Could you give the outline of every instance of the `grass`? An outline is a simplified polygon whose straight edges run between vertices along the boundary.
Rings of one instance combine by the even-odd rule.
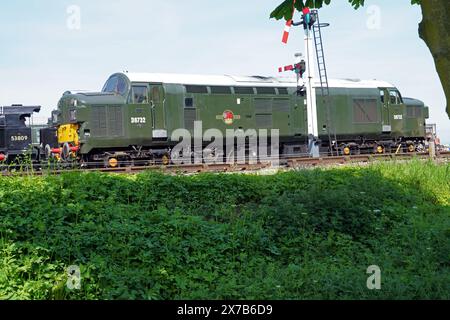
[[[414,161],[406,164],[375,164],[370,167],[296,171],[269,176],[205,174],[187,177],[147,173],[131,176],[70,173],[59,176],[35,177],[0,177],[0,299],[450,299],[450,166]],[[368,290],[366,269],[372,265],[380,266],[382,273],[382,290]],[[81,273],[81,290],[68,290],[66,270],[71,265],[79,265]]]

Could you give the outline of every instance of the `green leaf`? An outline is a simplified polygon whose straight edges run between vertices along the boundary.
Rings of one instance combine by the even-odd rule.
[[[277,21],[283,18],[286,20],[292,19],[293,11],[293,0],[286,0],[278,6],[270,15],[270,18],[275,18]],[[295,9],[300,12],[305,7],[315,8],[320,9],[324,4],[328,6],[331,2],[331,0],[298,0],[295,4]],[[364,5],[364,0],[348,0],[351,5],[356,9],[357,9]],[[414,3],[417,3],[421,0],[410,0]]]

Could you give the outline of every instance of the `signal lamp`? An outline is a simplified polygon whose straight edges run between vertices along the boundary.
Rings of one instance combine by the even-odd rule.
[[[307,29],[311,29],[314,24],[316,21],[315,15],[313,15],[308,7],[304,7],[302,11],[303,15],[303,25],[305,30]]]

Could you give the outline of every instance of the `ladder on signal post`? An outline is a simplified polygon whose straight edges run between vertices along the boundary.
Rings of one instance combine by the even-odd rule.
[[[311,13],[315,16],[316,22],[313,26],[313,34],[315,46],[318,67],[320,84],[323,103],[326,107],[326,113],[327,131],[329,140],[330,148],[331,153],[334,154],[333,149],[333,143],[331,138],[332,130],[333,128],[334,138],[334,142],[336,145],[336,149],[337,155],[339,155],[338,144],[336,132],[336,128],[331,126],[331,113],[330,109],[331,101],[328,78],[323,45],[322,33],[321,28],[330,26],[328,23],[320,23],[318,10],[312,10]]]

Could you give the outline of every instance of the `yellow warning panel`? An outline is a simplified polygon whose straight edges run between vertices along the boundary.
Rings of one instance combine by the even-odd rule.
[[[70,143],[76,146],[79,144],[79,137],[78,133],[79,125],[77,124],[68,124],[64,125],[61,125],[58,129],[58,142],[59,144]]]

